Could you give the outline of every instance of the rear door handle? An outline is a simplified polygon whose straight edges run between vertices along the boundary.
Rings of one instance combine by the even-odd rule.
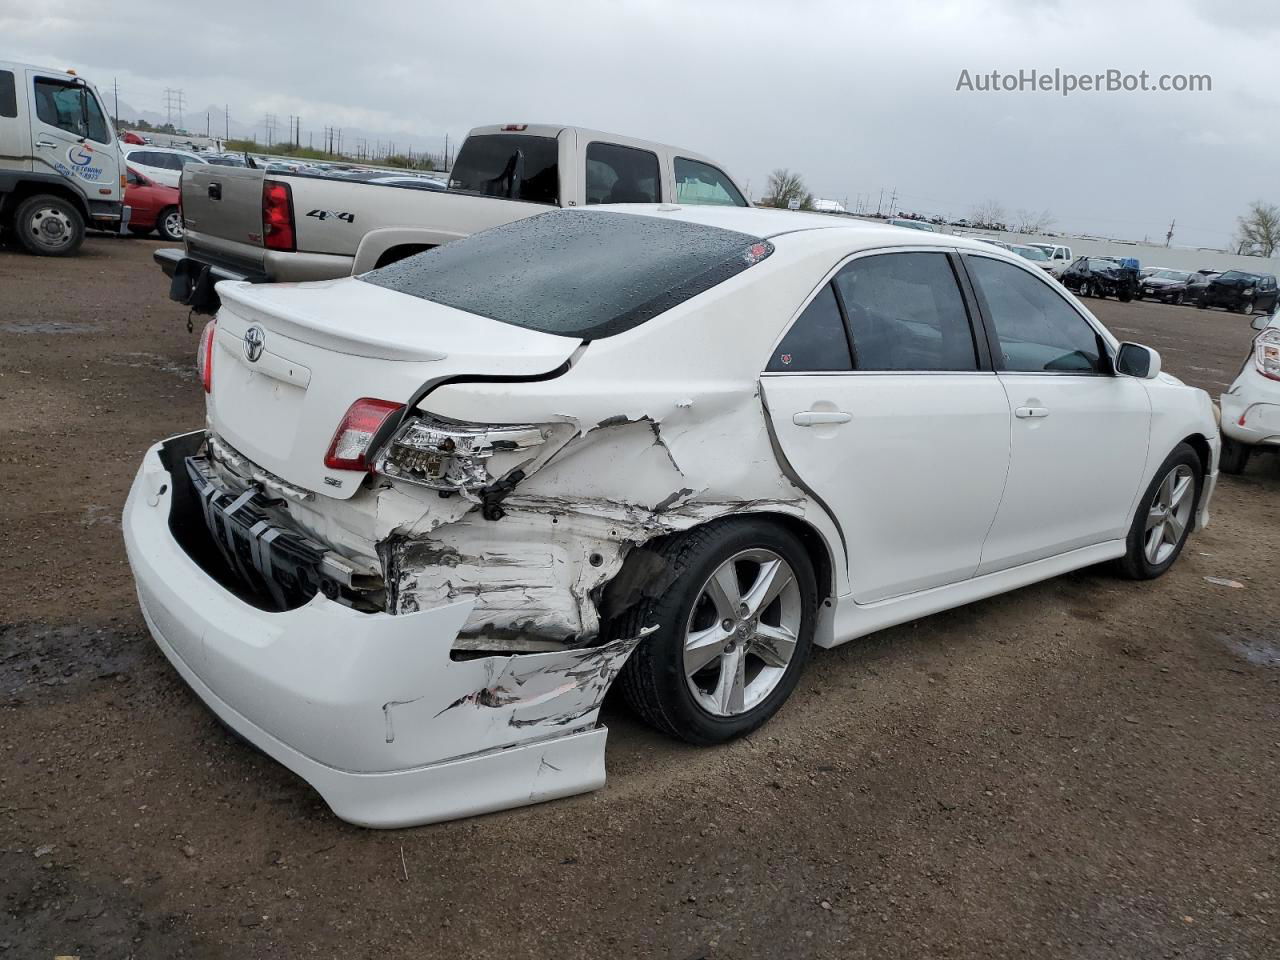
[[[839,411],[828,411],[811,410],[795,413],[792,418],[795,425],[802,426],[809,426],[825,424],[837,424],[849,422],[852,418],[850,413]]]
[[[208,183],[207,191],[208,199],[216,201],[220,201],[222,198],[222,190],[220,182],[214,182],[209,184]]]
[[[1025,419],[1040,418],[1046,418],[1049,414],[1049,410],[1044,407],[1023,406],[1015,409],[1015,415],[1019,418]]]

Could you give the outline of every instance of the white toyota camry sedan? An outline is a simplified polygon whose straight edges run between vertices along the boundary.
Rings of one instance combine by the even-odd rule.
[[[718,744],[757,728],[784,704],[812,650],[1106,560],[1131,579],[1162,575],[1206,517],[1220,450],[1210,398],[1165,373],[1150,348],[1117,341],[1085,308],[1033,264],[989,244],[823,216],[748,209],[635,205],[556,211],[478,234],[357,277],[303,284],[220,283],[221,311],[204,331],[198,360],[207,397],[206,428],[161,442],[147,453],[125,508],[124,531],[145,620],[174,668],[226,724],[311,783],[341,818],[377,827],[423,823],[583,792],[604,784],[604,736],[598,708],[615,681],[638,714],[661,731],[700,744]]]
[[[1220,398],[1222,413],[1222,470],[1230,474],[1238,474],[1244,471],[1253,452],[1258,449],[1280,452],[1280,311],[1269,315],[1256,315],[1251,326],[1259,331],[1250,354],[1232,385]]]

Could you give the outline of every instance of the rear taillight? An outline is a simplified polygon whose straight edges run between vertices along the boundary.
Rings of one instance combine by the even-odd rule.
[[[1271,379],[1280,381],[1280,327],[1272,327],[1263,331],[1255,340],[1255,351],[1254,356],[1256,368],[1262,375]]]
[[[262,206],[263,242],[268,249],[293,252],[296,248],[295,225],[290,186],[280,181],[265,180],[263,185]]]
[[[370,449],[375,438],[389,417],[401,410],[404,405],[374,398],[363,398],[354,402],[347,411],[338,427],[324,460],[325,466],[331,469],[355,470],[367,472],[372,469],[372,458],[374,451]]]
[[[201,334],[197,355],[197,367],[204,391],[210,394],[212,383],[212,371],[214,339],[216,332],[216,319],[206,323]]]
[[[551,427],[532,424],[498,425],[467,424],[445,421],[427,415],[408,418],[384,446],[376,463],[377,473],[388,477],[444,491],[476,490],[498,478],[488,467],[492,458],[501,454],[513,454],[525,459],[524,451],[542,444],[551,436]],[[506,463],[499,471],[511,468]]]

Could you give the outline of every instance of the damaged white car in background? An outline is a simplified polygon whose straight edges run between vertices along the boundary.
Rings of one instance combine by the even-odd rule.
[[[202,335],[199,363],[208,403],[206,429],[169,439],[148,451],[125,508],[124,531],[144,616],[158,644],[193,689],[232,728],[312,784],[341,818],[380,827],[430,822],[583,792],[603,785],[605,729],[596,722],[602,699],[616,680],[640,717],[669,734],[706,745],[735,738],[767,721],[792,691],[810,650],[1107,559],[1138,579],[1164,573],[1207,512],[1219,450],[1209,397],[1163,373],[1153,350],[1117,341],[1075,300],[1026,261],[984,244],[819,216],[760,210],[631,206],[557,211],[491,230],[358,277],[294,285],[219,284],[222,309]]]

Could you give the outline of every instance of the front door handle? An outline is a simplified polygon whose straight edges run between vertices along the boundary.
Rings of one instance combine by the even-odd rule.
[[[798,426],[809,426],[827,424],[837,424],[849,422],[852,418],[851,414],[842,411],[809,410],[793,414],[793,423]]]
[[[1025,419],[1040,418],[1046,418],[1049,414],[1049,410],[1044,407],[1023,406],[1015,409],[1015,415],[1019,418]]]
[[[35,146],[45,148],[52,148],[58,145],[54,142],[49,140],[41,139],[36,141]]]

